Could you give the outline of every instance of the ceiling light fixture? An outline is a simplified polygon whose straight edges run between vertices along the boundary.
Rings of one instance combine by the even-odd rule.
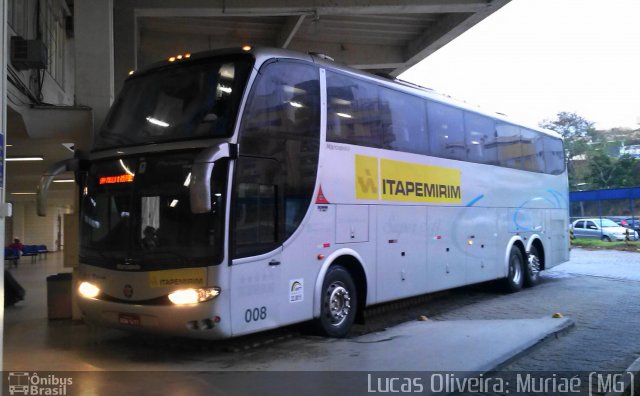
[[[10,157],[6,158],[6,161],[41,161],[45,159],[41,156],[35,156],[33,157]]]
[[[75,181],[74,179],[56,179],[58,180],[53,180],[54,183],[71,183]]]

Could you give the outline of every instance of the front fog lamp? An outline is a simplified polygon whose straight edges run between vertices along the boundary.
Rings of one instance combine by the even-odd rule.
[[[100,289],[96,286],[88,282],[82,282],[79,286],[78,290],[80,294],[84,297],[89,298],[93,298],[97,297],[100,292]]]
[[[175,291],[168,295],[169,300],[173,303],[177,305],[181,305],[194,304],[207,301],[212,299],[218,296],[220,292],[220,288],[214,287],[212,288],[184,289]]]

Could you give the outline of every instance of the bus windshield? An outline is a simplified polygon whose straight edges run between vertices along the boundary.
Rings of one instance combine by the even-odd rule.
[[[81,229],[81,260],[108,267],[133,264],[130,269],[169,268],[218,264],[222,253],[224,216],[222,208],[225,197],[227,164],[225,160],[217,161],[214,167],[211,186],[212,213],[200,214],[191,214],[189,198],[189,185],[194,154],[167,155],[163,156],[151,156],[110,160],[95,163],[90,170],[82,198]]]
[[[112,107],[100,131],[97,135],[94,147],[98,150],[126,146],[199,138],[214,138],[231,136],[237,110],[252,63],[248,58],[229,57],[191,64],[187,63],[172,65],[129,78]]]

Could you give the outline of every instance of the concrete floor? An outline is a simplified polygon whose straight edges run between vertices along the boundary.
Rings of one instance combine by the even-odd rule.
[[[30,260],[23,260],[18,269],[9,270],[27,291],[27,299],[5,310],[4,337],[4,371],[57,372],[52,375],[72,377],[74,386],[66,394],[113,394],[274,394],[285,395],[294,393],[294,383],[307,394],[325,393],[331,389],[349,389],[356,394],[366,393],[371,381],[370,373],[384,377],[381,373],[397,372],[419,374],[437,371],[453,371],[463,376],[490,371],[549,336],[562,331],[572,324],[571,320],[544,318],[509,320],[476,320],[409,322],[378,333],[340,340],[309,336],[284,336],[278,331],[238,340],[213,342],[131,334],[115,330],[90,328],[79,321],[47,319],[46,280],[48,275],[70,271],[62,267],[62,253],[54,253],[32,265]]]

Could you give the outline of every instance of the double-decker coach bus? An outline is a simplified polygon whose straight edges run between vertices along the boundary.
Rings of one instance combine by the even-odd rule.
[[[89,153],[51,168],[41,181],[39,203],[42,210],[49,182],[60,170],[75,169],[80,195],[79,305],[86,320],[99,325],[211,339],[237,336],[313,319],[326,335],[342,338],[368,305],[501,278],[512,292],[538,283],[540,272],[568,259],[568,186],[562,139],[552,132],[513,123],[502,116],[486,114],[423,88],[378,77],[336,64],[326,57],[265,48],[243,49],[182,55],[133,73],[126,81]]]

